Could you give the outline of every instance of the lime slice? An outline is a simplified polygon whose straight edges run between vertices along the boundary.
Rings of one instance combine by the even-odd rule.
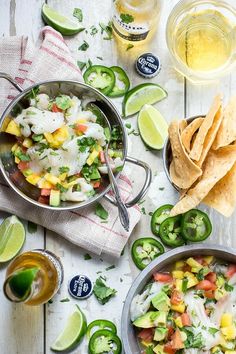
[[[158,110],[154,107],[150,105],[145,105],[140,112],[138,118],[138,125],[141,137],[148,146],[154,149],[162,149],[165,141],[168,136],[168,124]]]
[[[50,7],[46,4],[45,3],[42,7],[42,16],[44,21],[62,34],[65,35],[72,35],[81,32],[85,28],[81,28],[78,22],[74,21],[69,18],[62,15]]]
[[[136,113],[139,112],[142,107],[146,104],[153,104],[167,97],[167,92],[160,86],[156,84],[149,83],[145,83],[137,86],[132,89],[128,92],[126,94],[124,98],[123,105],[123,113],[125,117],[127,117]]]
[[[87,329],[87,323],[86,318],[82,311],[80,310],[79,306],[76,305],[76,309],[75,311],[68,319],[66,326],[64,330],[59,336],[51,347],[51,350],[61,352],[61,351],[70,350],[77,346],[85,334]]]
[[[23,225],[16,216],[13,215],[5,219],[1,225],[0,226],[0,262],[5,262],[10,260],[19,252],[23,245],[25,240],[25,230]]]
[[[25,299],[30,295],[31,291],[31,287],[34,280],[39,270],[39,268],[35,267],[34,268],[30,268],[23,270],[18,271],[11,276],[10,276],[6,282],[8,285],[13,295],[19,299],[21,301]],[[6,288],[6,283],[5,286]]]

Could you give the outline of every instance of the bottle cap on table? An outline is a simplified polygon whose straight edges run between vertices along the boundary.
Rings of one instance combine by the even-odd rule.
[[[152,78],[156,76],[159,72],[161,68],[160,60],[159,57],[156,56],[151,53],[145,53],[138,57],[136,61],[136,69],[138,73],[142,76],[146,78]]]
[[[92,293],[93,289],[93,285],[90,279],[85,275],[76,275],[70,280],[68,288],[70,295],[77,299],[85,299],[89,297]]]

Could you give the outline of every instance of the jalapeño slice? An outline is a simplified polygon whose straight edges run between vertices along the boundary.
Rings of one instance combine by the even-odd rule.
[[[182,215],[177,215],[179,216],[169,217],[162,222],[160,226],[160,231],[159,229],[161,239],[164,244],[170,247],[175,247],[182,246],[185,242],[186,241],[182,238],[181,229],[181,223]]]
[[[192,209],[183,215],[181,224],[183,237],[188,241],[195,242],[199,242],[204,240],[209,237],[212,231],[212,225],[210,220],[207,214],[197,209]]]
[[[113,98],[118,97],[124,96],[125,93],[129,90],[130,86],[130,81],[127,75],[123,69],[121,67],[117,66],[112,66],[110,69],[114,72],[116,79],[115,85],[114,86],[111,92],[108,93],[108,96]]]
[[[159,236],[159,233],[160,225],[163,221],[169,217],[170,212],[173,207],[173,205],[169,204],[167,204],[160,207],[156,210],[152,216],[151,221],[151,229],[153,234],[157,236]]]
[[[91,337],[91,333],[93,329],[97,330],[101,330],[104,329],[109,330],[113,333],[115,334],[117,333],[117,329],[115,324],[112,322],[108,320],[101,319],[95,320],[89,324],[87,330],[87,335],[89,339]]]
[[[121,354],[122,350],[122,346],[120,338],[114,333],[108,330],[104,329],[103,330],[99,330],[94,333],[90,339],[89,344],[89,354],[97,354],[104,353],[117,354]]]
[[[133,243],[131,252],[132,258],[136,266],[141,270],[143,270],[149,263],[160,255],[164,253],[164,248],[162,244],[155,239],[150,237],[146,237],[148,238],[142,238],[138,239]]]
[[[99,90],[104,94],[106,95],[111,92],[115,84],[116,78],[114,72],[109,68],[105,66],[99,65],[94,65],[92,66],[91,66],[85,71],[83,75],[85,83]]]

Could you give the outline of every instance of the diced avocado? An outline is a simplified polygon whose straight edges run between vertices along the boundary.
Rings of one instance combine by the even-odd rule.
[[[167,319],[167,312],[161,311],[159,311],[156,316],[154,320],[155,327],[161,327],[166,325]]]
[[[11,120],[8,125],[5,132],[16,136],[19,137],[21,136],[21,132],[20,128],[17,123],[13,120]]]
[[[100,173],[99,173],[98,169],[95,169],[94,167],[93,171],[90,176],[89,176],[91,180],[94,180],[102,178],[101,177]]]
[[[58,190],[51,190],[50,195],[49,201],[49,205],[52,206],[56,207],[60,205],[60,191]]]
[[[133,323],[134,326],[141,328],[149,328],[156,327],[155,323],[154,325],[154,320],[155,320],[159,313],[156,311],[150,311],[136,319]]]
[[[164,345],[162,345],[158,344],[157,346],[153,348],[154,353],[159,354],[164,354],[167,352],[164,352]]]
[[[221,287],[225,284],[225,280],[223,276],[224,275],[217,275],[217,278],[216,283],[217,287]]]
[[[27,177],[33,174],[33,171],[31,169],[27,169],[23,171],[22,172],[25,177]]]
[[[168,331],[169,330],[165,327],[159,327],[155,329],[154,338],[155,341],[160,341],[164,340]]]
[[[168,312],[168,311],[170,307],[170,300],[168,296],[162,291],[160,291],[152,300],[152,304],[156,309],[160,311],[164,311]]]

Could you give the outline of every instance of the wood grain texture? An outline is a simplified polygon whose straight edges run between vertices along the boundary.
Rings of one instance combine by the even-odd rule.
[[[128,290],[138,272],[130,257],[130,248],[133,241],[140,236],[151,236],[149,212],[159,205],[169,202],[175,202],[177,195],[164,177],[161,152],[154,152],[147,149],[141,140],[139,136],[129,135],[129,155],[145,160],[153,168],[154,182],[149,194],[141,205],[144,214],[141,221],[136,227],[130,239],[124,254],[120,259],[115,261],[107,257],[99,257],[92,255],[92,259],[85,261],[84,256],[87,252],[74,246],[51,232],[46,233],[46,247],[60,257],[64,266],[65,274],[65,279],[59,294],[54,297],[52,304],[45,305],[45,319],[43,315],[43,307],[33,309],[17,305],[13,305],[5,300],[0,288],[0,312],[6,321],[0,321],[0,354],[46,354],[51,353],[50,346],[63,328],[69,314],[73,311],[75,304],[79,305],[86,315],[89,322],[98,318],[110,319],[116,323],[119,331],[122,307]],[[67,37],[66,41],[73,54],[75,60],[86,61],[90,60],[95,64],[103,64],[108,66],[117,65],[121,66],[127,71],[133,86],[143,82],[134,69],[134,61],[140,53],[150,51],[159,56],[162,63],[162,69],[159,75],[150,81],[160,84],[168,91],[168,99],[160,102],[156,106],[168,121],[191,115],[204,113],[207,109],[213,96],[218,90],[222,90],[227,97],[236,90],[235,74],[210,87],[200,86],[194,86],[186,81],[173,69],[167,49],[165,39],[165,25],[169,13],[178,0],[161,0],[162,6],[158,28],[154,39],[148,45],[126,51],[126,46],[120,47],[115,40],[109,41],[103,40],[99,28],[99,22],[107,23],[111,17],[111,0],[98,1],[94,0],[47,0],[48,4],[66,15],[71,16],[75,7],[83,9],[84,19],[83,24],[87,30],[71,38]],[[42,24],[40,14],[41,0],[0,0],[1,7],[0,20],[0,35],[24,34],[36,41]],[[70,297],[67,290],[68,282],[72,276],[78,274],[87,274],[93,282],[100,274],[106,276],[108,285],[117,289],[117,296],[104,306],[100,305],[93,296],[87,300],[79,302]],[[236,219],[235,215],[229,220],[210,210],[215,226],[214,234],[210,239],[211,243],[219,243],[231,246],[236,246],[233,236],[233,231],[236,225]],[[43,247],[44,239],[42,230],[38,228],[37,234],[27,235],[25,249]],[[143,180],[140,169],[129,167],[135,185],[134,190],[138,189]],[[73,352],[77,354],[87,354],[87,342],[85,338],[82,344]],[[86,52],[78,51],[78,47],[82,44],[84,39],[91,45]],[[135,116],[123,121],[131,124],[133,129],[137,130],[137,120]],[[3,280],[6,266],[0,266],[0,284]],[[99,31],[95,36],[90,35],[91,28],[94,24]],[[121,100],[117,99],[113,101],[121,112]],[[60,302],[67,297],[71,298],[69,302]],[[114,264],[116,268],[109,270],[105,269]],[[102,61],[96,57],[103,57]]]

